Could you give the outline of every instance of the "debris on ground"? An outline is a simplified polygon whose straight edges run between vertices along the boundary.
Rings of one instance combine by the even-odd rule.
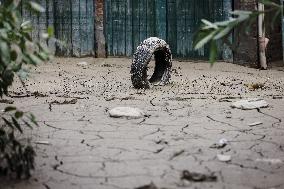
[[[274,96],[271,98],[276,99],[283,99],[283,97],[281,96]]]
[[[76,99],[73,99],[69,100],[65,100],[62,102],[55,100],[49,103],[50,104],[57,104],[61,105],[66,104],[76,104],[78,100]]]
[[[80,62],[76,64],[79,66],[87,66],[89,64],[86,62]]]
[[[272,164],[280,164],[284,162],[280,159],[264,158],[262,159],[256,159],[257,162],[260,162]]]
[[[218,154],[217,153],[217,157],[219,161],[226,162],[231,161],[231,156],[230,155]]]
[[[228,144],[228,140],[224,138],[221,139],[217,142],[219,143],[214,143],[214,144],[209,147],[211,148],[215,148],[219,149],[223,148]]]
[[[269,105],[265,100],[257,98],[252,98],[250,99],[242,100],[232,103],[231,107],[234,108],[236,108],[244,110],[248,110],[261,108],[265,108],[269,106]]]
[[[109,116],[112,117],[117,118],[121,118],[123,117],[129,119],[137,119],[145,117],[146,115],[141,109],[129,107],[116,107],[110,110],[109,111]]]
[[[48,145],[50,145],[50,142],[48,141],[36,141],[33,143],[37,144]]]
[[[46,97],[49,95],[41,93],[38,91],[36,91],[32,93],[31,96],[38,97]]]
[[[142,186],[135,188],[136,189],[159,189],[152,181],[150,184]]]
[[[250,84],[246,84],[244,85],[250,89],[248,90],[254,91],[255,90],[264,88],[264,84],[262,83],[254,83]]]
[[[219,99],[219,102],[232,102],[234,98],[235,99],[240,99],[240,97],[226,96],[228,97],[223,97]]]
[[[107,101],[120,100],[120,101],[127,100],[135,100],[135,97],[131,96],[119,97],[113,96],[109,96],[111,97],[106,97],[105,100]]]
[[[185,170],[182,172],[181,179],[184,180],[196,182],[213,182],[217,181],[217,176],[213,174],[215,173],[205,174],[201,173],[191,172],[187,170]]]
[[[258,121],[259,122],[254,122],[247,125],[251,127],[263,124],[262,122]]]
[[[15,102],[13,100],[5,99],[0,99],[0,103],[9,104],[13,104]]]
[[[179,151],[174,153],[169,159],[169,160],[173,160],[175,157],[179,156],[185,152],[185,150],[181,150]]]

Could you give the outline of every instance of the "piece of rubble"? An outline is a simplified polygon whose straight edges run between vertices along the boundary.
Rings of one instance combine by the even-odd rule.
[[[230,155],[218,154],[217,153],[217,157],[219,161],[226,162],[231,161],[231,156]]]
[[[87,66],[89,64],[86,62],[80,62],[76,64],[79,66]]]
[[[109,113],[110,117],[119,118],[124,117],[130,119],[137,119],[145,117],[146,115],[141,109],[129,107],[116,107],[114,108],[110,110],[109,109]]]
[[[223,148],[228,144],[228,140],[224,138],[221,139],[217,142],[219,143],[214,143],[214,144],[209,147],[211,148],[217,148],[218,149]]]
[[[209,174],[207,174],[192,172],[187,171],[189,170],[185,170],[182,172],[181,179],[184,180],[196,182],[212,182],[217,181],[217,175],[216,177],[213,173]]]
[[[265,100],[257,98],[252,98],[250,99],[242,100],[234,102],[231,106],[232,108],[236,108],[244,110],[248,110],[261,108],[265,108],[269,106],[269,105]]]
[[[50,142],[48,141],[35,141],[35,144],[50,145]]]
[[[251,127],[263,124],[262,122],[254,122],[247,125]]]
[[[158,189],[158,188],[152,181],[150,184],[142,186],[135,188],[136,189]]]
[[[266,158],[262,158],[264,159],[256,159],[257,162],[260,162],[274,164],[280,164],[284,162],[280,159]]]

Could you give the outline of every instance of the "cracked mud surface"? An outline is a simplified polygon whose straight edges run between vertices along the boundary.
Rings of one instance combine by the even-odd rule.
[[[87,58],[83,59],[55,59],[52,64],[42,65],[32,71],[30,78],[24,83],[31,95],[27,98],[25,90],[18,81],[11,90],[11,97],[6,99],[14,101],[15,105],[24,110],[34,112],[41,126],[31,131],[26,131],[27,136],[31,137],[37,153],[36,162],[36,169],[30,181],[13,181],[1,180],[0,188],[31,189],[94,189],[130,189],[147,185],[153,182],[158,188],[197,188],[204,189],[208,188],[277,189],[284,188],[284,102],[283,98],[284,80],[283,67],[278,67],[271,70],[259,70],[226,63],[217,63],[212,69],[207,63],[173,62],[172,83],[166,86],[157,86],[147,90],[137,90],[132,87],[129,74],[131,59],[98,59]],[[110,118],[106,110],[117,106],[127,106],[140,108],[146,112],[149,117],[133,120]],[[247,111],[230,108],[231,102],[247,97],[261,97],[271,105],[267,108]],[[215,174],[217,181],[192,182],[181,179],[184,170],[207,175]],[[221,148],[210,148],[222,138],[228,139],[228,144]],[[227,162],[218,161],[217,154],[231,155],[231,161]],[[251,90],[247,85],[260,82],[265,86],[261,89]],[[77,62],[88,61],[88,66],[78,66]],[[50,145],[38,144],[34,141],[48,141]],[[253,122],[262,122],[262,125],[248,126]],[[8,104],[3,101],[0,105],[2,109]]]

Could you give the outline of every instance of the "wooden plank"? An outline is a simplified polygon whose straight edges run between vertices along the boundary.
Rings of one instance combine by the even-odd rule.
[[[133,23],[132,29],[133,33],[132,34],[133,38],[132,43],[133,41],[133,50],[135,51],[140,42],[139,33],[139,7],[138,2],[137,0],[133,0],[133,5],[132,3],[133,10],[132,25]]]
[[[177,53],[177,13],[176,4],[176,0],[168,0],[167,5],[167,41],[170,46],[173,56],[176,57]]]
[[[167,39],[167,32],[166,34],[167,28],[166,17],[167,15],[166,0],[156,0],[156,33],[157,37],[161,38],[165,40]]]
[[[192,54],[192,50],[191,46],[193,34],[192,31],[192,26],[194,22],[194,20],[192,16],[192,10],[194,10],[194,3],[193,5],[192,1],[185,1],[183,6],[185,7],[184,14],[185,14],[184,21],[185,19],[184,26],[184,34],[185,32],[184,39],[184,45],[183,43],[184,49],[184,57],[188,57],[191,52]]]
[[[155,14],[155,1],[151,0],[147,0],[147,11],[146,9],[147,17],[146,15],[147,21],[147,27],[146,25],[147,29],[146,29],[147,31],[147,38],[150,37],[156,36],[155,35],[155,19],[156,21]]]
[[[113,46],[112,53],[115,57],[116,56],[118,55],[118,48],[119,44],[118,43],[118,39],[120,34],[118,32],[118,28],[119,30],[118,26],[119,18],[118,19],[119,13],[119,5],[117,0],[113,0],[115,1],[112,1],[112,13],[111,11],[112,15],[112,21],[113,37]]]
[[[147,0],[139,0],[139,41],[141,42],[147,38],[147,5],[146,7],[147,3]]]
[[[284,62],[284,15],[282,11],[282,44],[283,50],[282,48],[283,54],[283,64]],[[282,2],[282,6],[284,6],[284,0],[280,1]]]
[[[46,22],[47,28],[49,27],[53,27],[51,28],[55,29],[54,26],[54,5],[52,0],[46,0],[46,10],[47,24]],[[55,48],[56,50],[55,44],[55,40],[53,39],[49,39],[47,43],[49,48],[52,53],[55,53]],[[53,37],[55,37],[54,35]]]
[[[111,56],[113,55],[113,49],[112,51],[113,45],[113,35],[112,18],[112,0],[106,0],[106,10],[105,8],[106,14],[106,19],[105,26],[104,26],[106,30],[106,36],[107,50],[107,54]]]
[[[184,4],[186,0],[177,0],[177,10],[180,10],[178,11],[177,12],[177,56],[181,58],[184,58],[186,54],[185,53],[185,45],[184,47],[186,31],[185,30],[185,21],[186,17],[185,12],[186,11],[184,5]]]
[[[232,2],[233,1],[223,0],[223,8],[222,6],[223,12],[223,20],[228,20],[230,17],[230,10],[231,12],[233,8],[232,3]],[[233,62],[233,53],[231,49],[226,45],[223,46],[222,59],[229,62]],[[230,39],[231,43],[233,40],[233,36],[231,33],[229,41]]]
[[[132,0],[126,0],[125,4],[126,8],[126,38],[125,47],[126,45],[126,56],[132,56],[133,51],[132,40],[133,36],[132,31]]]
[[[118,0],[118,5],[119,9],[118,16],[118,28],[117,33],[119,33],[118,38],[118,56],[124,56],[125,54],[125,46],[126,42],[125,35],[125,24],[126,20],[125,13],[126,9],[125,8],[125,0]]]
[[[71,12],[72,16],[71,20],[72,28],[70,32],[71,32],[71,37],[72,43],[71,41],[72,47],[71,45],[72,51],[72,55],[75,56],[79,57],[81,54],[83,50],[81,44],[81,36],[82,38],[81,31],[82,31],[81,26],[80,12],[81,10],[81,0],[72,0],[72,10]]]
[[[94,55],[95,43],[95,29],[94,6],[94,1],[92,0],[87,0],[86,10],[87,22],[87,27],[88,35],[86,41],[86,45],[87,51],[88,51],[86,55]]]
[[[80,40],[80,56],[82,56],[91,55],[93,51],[94,37],[94,25],[93,4],[93,0],[80,0],[79,11],[78,15],[73,15],[73,19],[74,18],[78,16],[79,17],[80,25],[79,29],[80,31],[79,42]]]

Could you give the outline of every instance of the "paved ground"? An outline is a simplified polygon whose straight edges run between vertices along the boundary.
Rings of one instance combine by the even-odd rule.
[[[284,80],[283,67],[276,67],[271,70],[262,71],[227,63],[218,63],[211,69],[207,63],[173,62],[174,67],[171,84],[163,87],[154,87],[148,90],[136,90],[132,88],[129,75],[131,60],[127,59],[55,59],[52,64],[43,65],[34,70],[26,84],[27,89],[34,95],[25,98],[26,90],[17,82],[11,91],[12,99],[16,105],[25,110],[34,112],[41,126],[31,131],[26,131],[27,135],[32,137],[37,152],[36,169],[30,181],[1,181],[0,188],[35,189],[95,189],[131,189],[148,184],[152,182],[159,188],[197,188],[204,189],[208,188],[275,189],[284,188],[284,116],[283,112],[284,108]],[[110,118],[107,110],[117,106],[126,106],[142,108],[150,117],[133,120]],[[231,102],[248,97],[264,98],[271,106],[258,110],[243,110],[230,108]],[[209,175],[213,174],[217,177],[216,181],[193,182],[180,178],[185,170]],[[212,148],[213,144],[223,138],[227,139],[229,144],[222,148]],[[217,154],[231,155],[231,161],[223,162],[217,158]],[[250,85],[254,83],[265,84],[262,89],[252,90]],[[88,66],[78,66],[77,62],[88,61]],[[50,145],[36,144],[37,141],[48,141]],[[254,122],[264,123],[253,127],[248,125]],[[0,103],[0,108],[7,106]]]

